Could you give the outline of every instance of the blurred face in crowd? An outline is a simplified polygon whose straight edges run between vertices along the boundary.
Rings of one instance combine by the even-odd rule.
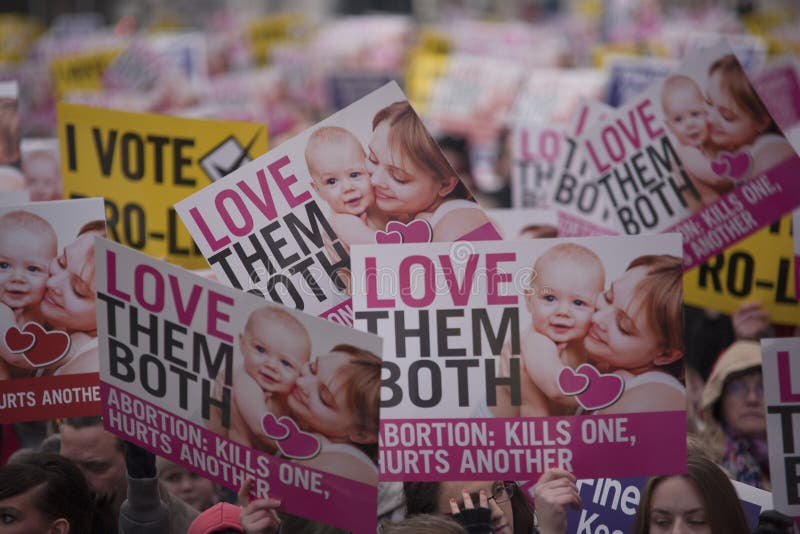
[[[42,486],[40,485],[20,494],[0,500],[0,534],[51,534],[68,532],[68,522],[64,519],[58,519],[54,521],[47,520],[35,504],[36,496]]]
[[[214,504],[215,496],[215,490],[214,483],[207,479],[195,473],[175,464],[170,464],[168,468],[162,469],[159,473],[159,479],[167,488],[171,493],[198,510],[202,511]]]
[[[723,421],[731,431],[738,435],[752,437],[764,436],[766,432],[766,424],[762,373],[760,368],[730,378],[725,384],[721,400],[720,415]]]
[[[61,428],[61,454],[75,463],[85,475],[91,489],[98,494],[113,495],[116,511],[126,498],[127,490],[126,465],[123,450],[117,437],[106,431],[99,425],[77,428],[64,424]]]
[[[658,484],[653,492],[651,500],[649,534],[712,534],[711,528],[707,520],[707,513],[700,494],[690,480],[682,476],[674,476],[665,479]]]

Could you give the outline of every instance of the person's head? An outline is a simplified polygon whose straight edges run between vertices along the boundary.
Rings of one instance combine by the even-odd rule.
[[[38,304],[44,296],[49,272],[49,265],[57,253],[57,237],[50,223],[38,215],[27,211],[18,210],[6,213],[0,217],[0,300],[13,309]]]
[[[563,243],[547,249],[534,263],[530,291],[526,291],[526,305],[532,317],[533,329],[557,343],[563,343],[582,338],[586,335],[590,326],[596,298],[603,290],[605,282],[605,274],[602,262],[594,252],[580,245],[572,243]]]
[[[71,243],[65,246],[62,253],[50,262],[49,276],[45,296],[41,303],[41,311],[47,321],[54,327],[71,332],[80,331],[95,335],[96,331],[96,301],[94,242],[95,236],[105,236],[105,222],[101,220],[86,223],[79,231],[77,238]]]
[[[253,311],[250,315],[243,330],[239,336],[239,344],[244,363],[245,370],[265,392],[285,394],[291,392],[302,366],[309,361],[311,350],[311,340],[305,327],[289,312],[274,306],[266,306]]]
[[[450,498],[455,498],[461,508],[463,508],[462,490],[469,492],[474,503],[479,502],[479,491],[484,490],[489,496],[489,504],[493,532],[505,534],[532,532],[534,523],[533,511],[525,496],[514,482],[493,481],[459,481],[455,482],[404,482],[404,492],[407,515],[430,514],[448,515],[452,512],[449,503]]]
[[[158,457],[156,463],[160,482],[166,487],[168,491],[196,509],[202,511],[212,506],[217,500],[216,487],[212,481],[198,474],[168,460]]]
[[[721,468],[706,458],[690,456],[687,460],[687,474],[683,475],[652,477],[648,482],[643,492],[635,519],[633,533],[638,534],[668,534],[684,533],[707,534],[748,534],[749,530],[742,506],[732,484]]]
[[[225,502],[220,502],[207,509],[198,515],[189,526],[185,534],[235,534],[244,532],[240,519],[241,507]]]
[[[766,433],[766,418],[763,391],[761,350],[758,342],[750,341],[737,341],[722,353],[715,363],[703,392],[702,404],[705,413],[709,415],[727,431],[738,436],[753,437],[764,437]]]
[[[127,495],[126,465],[122,440],[103,429],[102,420],[99,416],[65,418],[60,426],[61,442],[60,454],[75,463],[86,478],[91,490],[99,495],[106,496],[114,502],[114,510],[118,510]]]
[[[369,445],[377,442],[381,363],[380,358],[369,351],[347,344],[341,344],[333,347],[328,354],[314,358],[303,366],[294,389],[287,400],[293,417],[298,423],[335,441]]]
[[[451,518],[434,514],[422,514],[409,517],[399,521],[389,522],[384,522],[379,525],[379,534],[468,534],[466,528]]]
[[[91,531],[94,498],[81,471],[68,459],[53,453],[31,452],[17,456],[12,462],[0,468],[0,533],[7,534],[49,534],[86,533]]]
[[[715,61],[709,68],[709,78],[706,97],[709,108],[708,118],[710,139],[718,147],[732,152],[754,142],[757,137],[774,126],[768,111],[750,83],[740,64],[733,54],[728,54]]]
[[[650,370],[660,369],[677,377],[682,376],[683,338],[682,293],[682,259],[668,255],[644,255],[632,261],[623,275],[612,283],[606,291],[598,296],[591,326],[585,340],[585,347],[592,361],[605,364],[614,369],[624,369],[636,374]]]
[[[707,110],[704,96],[700,88],[692,78],[684,75],[673,75],[666,79],[662,88],[661,99],[665,122],[680,144],[689,146],[700,147],[708,138]]]
[[[375,202],[373,190],[365,165],[366,155],[358,139],[349,131],[340,127],[328,126],[317,129],[309,138],[305,151],[305,157],[308,169],[312,179],[311,186],[335,213],[361,215]]]
[[[558,232],[556,227],[548,224],[532,224],[526,226],[520,230],[517,237],[520,239],[528,239],[551,238],[557,237]]]
[[[374,187],[377,207],[390,216],[411,217],[422,212],[431,212],[447,198],[472,198],[468,191],[448,162],[408,102],[400,101],[386,107],[377,112],[373,119],[373,133],[369,143],[367,166],[371,182]]]
[[[31,201],[47,201],[59,199],[62,195],[61,178],[58,157],[57,153],[49,150],[37,150],[25,154],[22,164],[23,172],[25,176],[26,188],[29,192]]]

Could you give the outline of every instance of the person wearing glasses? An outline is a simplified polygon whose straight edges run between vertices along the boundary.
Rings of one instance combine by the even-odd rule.
[[[536,514],[531,503],[514,481],[405,482],[404,488],[407,516],[422,514],[450,515],[466,526],[475,523],[469,511],[477,502],[479,509],[485,506],[489,510],[488,532],[495,534],[547,534],[564,532],[566,525],[566,506],[580,507],[580,499],[575,477],[569,472],[559,469],[551,469],[541,476],[534,489],[534,497],[536,504]]]
[[[720,355],[703,390],[702,405],[706,427],[703,433],[703,438],[720,459],[720,463],[735,480],[766,490],[770,489],[768,453],[766,437],[766,418],[763,391],[761,350],[758,341],[736,341]]]

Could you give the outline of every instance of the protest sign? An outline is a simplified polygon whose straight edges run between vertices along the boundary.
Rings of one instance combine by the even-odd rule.
[[[220,281],[269,299],[343,324],[353,324],[349,292],[350,266],[349,245],[382,242],[409,243],[500,238],[487,216],[472,199],[404,97],[396,83],[390,83],[176,205],[176,209]]]
[[[798,209],[793,212],[792,218],[793,224],[793,229],[798,229],[793,232],[794,269],[795,269],[795,296],[800,299],[800,209]]]
[[[563,135],[563,145],[564,149],[553,168],[554,184],[548,191],[545,204],[556,210],[558,214],[559,235],[563,237],[574,237],[598,235],[612,235],[620,232],[615,229],[610,202],[600,189],[600,185],[581,142],[581,136],[585,131],[611,111],[609,107],[599,102],[583,98],[579,103],[569,128]]]
[[[272,50],[277,45],[298,38],[304,30],[305,22],[304,16],[299,13],[283,13],[285,14],[263,17],[249,22],[246,29],[247,39],[254,60],[257,65],[264,65],[270,63]]]
[[[88,90],[99,90],[103,88],[103,79],[106,69],[119,55],[122,51],[123,47],[113,47],[101,49],[85,51],[54,58],[50,64],[50,69],[54,94],[57,99],[62,99],[69,91]]]
[[[800,338],[762,338],[761,343],[762,359],[763,363],[764,395],[767,417],[767,438],[774,507],[778,511],[795,518],[795,522],[800,526],[800,478],[797,467],[800,461],[794,415],[800,412],[800,342]]]
[[[687,304],[712,309],[731,315],[744,303],[755,300],[759,301],[763,309],[769,312],[770,322],[782,324],[800,324],[800,308],[795,294],[796,286],[793,268],[794,260],[792,252],[792,217],[787,215],[771,225],[740,241],[704,263],[686,272],[684,279],[684,299]]]
[[[361,533],[375,532],[375,515],[363,511],[376,509],[378,471],[374,456],[377,440],[381,340],[226,287],[105,239],[96,239],[98,304],[97,313],[103,422],[108,430],[234,491],[249,477],[255,479],[255,496],[280,499],[284,511]]]
[[[686,269],[699,264],[800,205],[800,182],[793,178],[800,169],[800,159],[774,123],[729,49],[720,45],[688,58],[676,73],[595,125],[582,141],[603,191],[611,202],[616,222],[628,235],[672,231],[682,232]],[[743,120],[735,121],[728,111],[734,112]]]
[[[494,139],[504,123],[513,104],[523,77],[523,65],[517,61],[495,57],[458,53],[450,55],[441,75],[434,84],[426,113],[426,120],[438,131],[466,136],[475,141]]]
[[[93,239],[104,232],[104,211],[102,198],[0,206],[0,337],[0,423],[49,419],[68,416],[97,415],[100,411],[96,329]]]
[[[172,204],[220,178],[267,150],[267,134],[265,125],[234,122],[180,118],[153,114],[133,113],[60,103],[58,107],[60,150],[62,155],[62,178],[65,199],[99,195],[105,197],[109,238],[157,257],[165,257],[187,268],[204,268],[206,263],[195,247],[189,234],[180,222]]]
[[[533,69],[516,97],[516,99],[505,121],[510,125],[517,125],[533,123],[556,124],[566,125],[570,121],[581,98],[586,98],[604,101],[608,76],[605,71],[598,69]]]
[[[567,148],[564,134],[561,128],[530,123],[523,125],[519,125],[514,128],[511,135],[512,181],[511,186],[513,207],[522,208],[545,207],[555,183],[555,169],[558,161],[564,158],[563,153]]]
[[[0,166],[20,167],[19,101],[19,89],[17,81],[0,82]],[[0,182],[7,180],[4,175]],[[3,191],[9,187],[2,187]]]
[[[672,59],[650,56],[646,57],[617,55],[607,58],[608,67],[610,71],[607,95],[607,103],[613,107],[618,107],[628,103],[637,97],[655,83],[664,79],[678,66],[678,62]]]
[[[796,151],[800,150],[800,67],[794,58],[788,57],[779,60],[760,71],[754,78],[753,83],[754,87],[761,97],[774,119]]]
[[[328,76],[327,80],[328,98],[328,104],[334,110],[339,110],[346,107],[375,90],[394,80],[391,74],[367,72],[337,72]]]
[[[354,326],[384,337],[381,403],[380,463],[382,480],[536,480],[549,467],[562,467],[583,478],[604,475],[625,477],[685,471],[685,390],[674,374],[682,367],[681,258],[680,236],[673,235],[422,244],[413,247],[378,245],[353,247],[353,292]],[[643,311],[629,317],[639,297],[648,302],[655,293],[641,296],[640,291],[655,291],[672,303],[653,316]],[[618,313],[628,317],[621,329],[636,328],[637,349],[618,345]],[[659,334],[649,324],[660,324]]]

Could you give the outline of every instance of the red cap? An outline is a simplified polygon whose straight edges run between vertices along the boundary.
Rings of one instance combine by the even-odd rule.
[[[240,513],[240,507],[226,502],[220,502],[209,508],[198,515],[188,528],[187,534],[210,534],[224,528],[233,528],[240,532],[244,532],[239,519]]]

